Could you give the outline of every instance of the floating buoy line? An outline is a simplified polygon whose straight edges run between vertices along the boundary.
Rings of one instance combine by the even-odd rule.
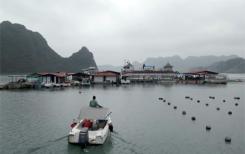
[[[225,143],[230,144],[231,142],[231,137],[226,136],[224,139]],[[210,125],[206,125],[205,128],[206,131],[211,131],[212,127]],[[189,96],[185,96],[185,99],[193,100],[193,98]],[[183,114],[184,116],[188,113],[184,110],[182,110],[181,114],[182,112],[182,116]],[[196,117],[195,116],[191,116],[191,120],[194,121],[196,121]],[[166,102],[166,99],[164,99],[161,97],[160,97],[157,99],[164,101],[162,102]],[[231,116],[233,114],[232,111],[228,111],[227,114]],[[216,96],[209,96],[209,99],[213,99],[214,101],[215,97]],[[240,100],[240,97],[233,97],[234,100]],[[222,101],[223,103],[227,102],[226,99],[223,99]],[[174,107],[173,105],[173,109],[176,110],[177,108],[176,104]],[[216,110],[219,111],[220,111],[220,107],[216,107]],[[200,103],[201,101],[199,99],[195,102]],[[238,106],[239,104],[237,102],[233,105]],[[169,102],[166,104],[170,106],[172,104]],[[207,103],[204,105],[208,107],[209,105],[209,103]]]

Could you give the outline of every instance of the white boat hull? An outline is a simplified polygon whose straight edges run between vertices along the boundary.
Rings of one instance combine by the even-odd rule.
[[[130,80],[121,80],[121,84],[130,84]]]
[[[227,82],[227,80],[223,80],[213,79],[208,79],[210,80],[205,80],[206,83],[217,84],[226,84]]]
[[[46,88],[52,88],[54,85],[51,83],[45,83],[43,86]]]
[[[101,145],[99,144],[104,144],[104,143],[108,137],[110,132],[109,125],[111,125],[111,121],[110,118],[109,118],[104,128],[103,129],[101,128],[97,130],[89,130],[88,133],[88,144],[96,144]],[[80,131],[79,126],[81,122],[82,124],[82,120],[81,119],[80,123],[77,124],[72,129],[69,133],[68,138],[68,142],[74,144],[80,144],[79,140],[79,136],[81,129]]]
[[[61,86],[64,87],[70,87],[72,85],[69,83],[62,83]]]

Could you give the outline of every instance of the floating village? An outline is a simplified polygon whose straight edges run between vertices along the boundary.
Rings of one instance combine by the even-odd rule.
[[[41,72],[33,73],[25,75],[8,75],[9,82],[5,84],[0,84],[0,89],[26,89],[31,88],[35,89],[42,88],[55,88],[59,87],[82,86],[105,85],[117,85],[126,84],[143,83],[166,84],[225,84],[230,81],[225,74],[220,73],[207,70],[180,73],[180,72],[174,70],[172,64],[168,63],[160,69],[156,69],[155,66],[151,66],[143,64],[141,68],[135,69],[133,65],[129,62],[126,62],[124,66],[122,67],[121,72],[112,71],[112,70],[101,71],[94,67],[90,67],[86,69],[83,69],[79,72],[74,73],[66,72]],[[233,81],[238,81],[237,79]]]
[[[0,87],[0,89],[42,89],[40,88],[49,89],[71,87],[87,87],[97,85],[110,86],[114,86],[136,84],[142,84],[146,83],[163,85],[186,84],[196,84],[200,85],[205,84],[226,84],[229,82],[242,82],[242,80],[231,80],[224,74],[207,70],[181,73],[174,70],[172,65],[168,63],[160,69],[156,69],[155,66],[151,66],[143,64],[141,68],[135,69],[133,65],[129,61],[122,67],[121,72],[111,71],[113,70],[100,71],[93,67],[88,68],[75,73],[65,72],[44,72],[32,73],[25,75],[9,75],[8,77],[10,81]],[[108,108],[94,109],[89,107],[87,108],[82,108],[78,119],[73,119],[71,126],[70,124],[71,129],[68,135],[68,142],[72,144],[78,144],[82,145],[93,144],[104,144],[110,133],[113,132],[113,126],[110,117],[110,113]],[[194,122],[199,120],[199,117],[194,116],[192,112],[185,109],[181,109],[181,107],[163,97],[159,97],[157,103],[161,102],[172,107],[173,110],[179,110],[182,116],[190,115],[190,120]],[[195,102],[199,104],[203,104],[201,99],[188,95],[183,98],[188,102]],[[215,125],[207,123],[209,124],[204,124],[204,129],[208,132],[215,129]],[[232,98],[234,102],[234,106],[238,106],[240,98],[236,96]],[[230,144],[232,139],[229,135],[224,138],[225,143]],[[208,98],[210,103],[217,98],[213,95]],[[229,117],[233,114],[232,109],[225,112]],[[223,108],[217,105],[214,109],[218,112]],[[206,102],[204,106],[206,108],[211,105]],[[222,98],[222,102],[225,103],[227,98]]]

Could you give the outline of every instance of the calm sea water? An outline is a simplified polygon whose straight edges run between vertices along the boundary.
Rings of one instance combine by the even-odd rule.
[[[245,83],[230,83],[226,85],[177,85],[169,86],[144,84],[146,85],[129,85],[117,87],[105,87],[99,86],[82,89],[81,95],[78,88],[34,90],[22,91],[24,90],[0,91],[0,154],[15,153],[21,154],[28,153],[65,153],[74,154],[87,153],[94,154],[98,153],[103,154],[161,154],[165,153],[170,154],[208,154],[240,154],[245,153],[245,108],[244,104],[245,100]],[[100,104],[110,108],[112,112],[112,118],[115,131],[103,146],[89,146],[84,149],[77,145],[72,145],[68,144],[66,136],[70,130],[69,126],[73,118],[77,117],[81,106],[86,106],[93,95],[96,95]],[[226,144],[224,140],[226,136],[230,136],[232,140],[231,144]],[[205,125],[209,125],[213,128],[208,133],[205,129]],[[187,95],[193,97],[193,101],[183,98]],[[159,97],[165,98],[168,102],[158,101]],[[240,96],[241,100],[234,100],[233,96]],[[184,109],[188,113],[184,116],[181,114]],[[210,100],[208,96],[215,96],[215,100]],[[196,116],[196,121],[191,121],[192,116]],[[233,111],[231,116],[226,113],[229,111]],[[216,107],[220,107],[220,111],[216,111]],[[172,106],[178,106],[175,111]],[[204,105],[209,102],[209,107]],[[171,101],[171,105],[166,104]],[[225,103],[221,100],[226,99]],[[233,105],[237,102],[238,106]],[[200,103],[196,102],[200,99]]]

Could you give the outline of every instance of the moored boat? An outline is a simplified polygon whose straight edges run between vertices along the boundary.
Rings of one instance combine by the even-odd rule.
[[[121,80],[121,84],[130,84],[130,80],[125,79],[127,80],[123,79]]]
[[[53,83],[53,87],[61,87],[61,84],[57,83]]]
[[[83,79],[81,83],[81,86],[90,86],[91,84],[90,80],[88,79]]]
[[[209,77],[205,78],[205,83],[220,84],[226,84],[227,82],[228,81],[226,76],[221,74],[220,75],[212,76],[214,77]]]
[[[64,83],[59,84],[62,86],[60,87],[70,87],[71,85],[71,83],[66,82]]]
[[[42,83],[43,87],[47,88],[51,88],[55,86],[51,83],[43,83],[43,85]]]

